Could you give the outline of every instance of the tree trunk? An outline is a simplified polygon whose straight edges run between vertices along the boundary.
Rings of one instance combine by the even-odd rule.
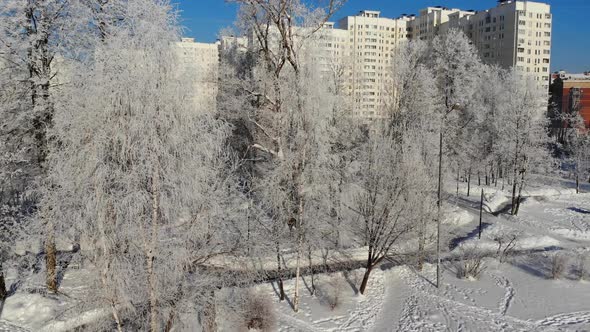
[[[157,232],[158,234],[158,228],[160,212],[159,189],[159,170],[157,165],[152,178],[151,190],[152,196],[152,207],[151,234],[150,242],[146,254],[146,263],[148,275],[150,322],[150,328],[151,332],[160,332],[159,322],[156,273],[154,267],[156,247],[158,239]]]
[[[310,273],[311,281],[311,288],[310,295],[313,296],[314,296],[316,291],[315,284],[315,272],[313,266],[312,255],[312,251],[310,246],[308,246],[308,261]]]
[[[201,324],[203,332],[217,332],[216,315],[215,292],[211,291],[210,295],[204,304],[202,317]]]
[[[373,267],[371,262],[368,262],[366,268],[359,290],[360,293],[364,295],[368,282],[369,277]]]
[[[422,221],[418,233],[418,249],[417,266],[417,270],[421,271],[423,269],[425,254],[425,223],[426,222]]]
[[[459,194],[459,185],[460,173],[459,164],[457,170],[456,187],[456,193],[458,197]]]
[[[6,286],[4,274],[0,262],[0,302],[4,301],[6,298],[8,294],[6,288]],[[0,312],[1,314],[1,310]]]
[[[477,174],[478,176],[478,186],[481,186],[481,175],[479,169]]]
[[[298,235],[297,246],[296,268],[295,285],[294,295],[293,302],[293,307],[295,312],[298,312],[299,308],[299,303],[300,297],[299,299],[300,277],[300,269],[302,240],[300,235]]]
[[[516,198],[517,182],[518,170],[515,163],[515,165],[513,170],[512,185],[512,196],[511,200],[512,204],[511,209],[511,215],[515,215],[516,209]]]
[[[479,220],[479,230],[478,239],[481,239],[482,227],[483,206],[484,195],[484,191],[485,190],[481,189],[480,207]]]
[[[515,211],[514,215],[517,215],[518,213],[522,197],[522,191],[525,181],[525,175],[526,171],[523,171],[522,174],[521,180],[519,186],[519,190],[516,205]]]
[[[579,173],[576,173],[576,193],[579,194]]]
[[[491,175],[492,179],[491,178],[492,184],[493,182],[496,187],[497,185],[497,178],[496,174],[497,170],[496,169],[492,169]]]
[[[119,332],[123,332],[122,324],[119,316],[118,311],[114,302],[112,300],[111,302],[111,309],[113,317],[117,326],[117,331]]]
[[[47,227],[48,231],[45,243],[46,263],[46,285],[48,290],[53,293],[57,293],[58,289],[57,276],[57,254],[55,242],[54,237],[54,231],[52,227],[52,223],[49,222]]]
[[[516,181],[513,181],[512,188],[512,196],[511,200],[512,204],[511,209],[511,215],[515,215],[516,209],[516,191],[517,185]]]
[[[469,198],[470,194],[470,187],[471,173],[471,169],[470,167],[468,172],[467,179],[467,195]]]
[[[281,302],[285,299],[285,295],[282,277],[281,274],[281,270],[282,270],[281,266],[280,255],[280,245],[278,241],[276,243],[276,253],[278,268],[277,270],[279,275],[278,278],[277,282],[279,289],[279,298]]]
[[[165,327],[164,332],[169,332],[171,331],[174,324],[175,316],[175,309],[173,308],[170,313],[167,321]]]

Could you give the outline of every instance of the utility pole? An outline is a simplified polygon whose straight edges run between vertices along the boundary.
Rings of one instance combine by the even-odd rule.
[[[479,234],[478,238],[481,239],[482,227],[482,222],[483,204],[484,195],[484,191],[482,188],[481,192],[480,207],[479,225]]]
[[[436,287],[440,289],[440,265],[441,261],[440,252],[440,244],[441,240],[440,235],[441,224],[441,220],[442,212],[441,214],[442,202],[441,192],[442,182],[442,164],[443,142],[443,129],[444,125],[441,124],[440,132],[439,137],[439,153],[438,182],[437,205],[437,242],[436,255],[437,259],[436,274]]]

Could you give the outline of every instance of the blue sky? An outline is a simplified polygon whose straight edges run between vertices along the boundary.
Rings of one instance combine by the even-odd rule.
[[[590,71],[590,0],[543,0],[552,6],[553,20],[552,70],[563,69],[572,72]],[[185,29],[185,35],[203,42],[214,42],[217,38],[217,33],[221,28],[231,26],[236,18],[237,6],[233,3],[229,3],[223,0],[175,0],[181,11],[181,22]],[[481,10],[495,6],[497,0],[348,0],[347,4],[332,19],[336,20],[344,16],[356,14],[363,9],[380,10],[383,17],[396,17],[403,13],[417,14],[418,10],[425,7],[439,5],[456,8]]]

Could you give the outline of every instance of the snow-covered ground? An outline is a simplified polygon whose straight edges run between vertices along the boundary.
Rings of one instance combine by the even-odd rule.
[[[310,296],[311,280],[309,275],[301,279],[301,301],[299,313],[295,313],[292,308],[294,280],[285,280],[287,300],[279,303],[276,283],[267,283],[252,287],[266,296],[273,304],[276,317],[276,330],[283,332],[298,331],[590,331],[590,193],[576,194],[571,181],[549,178],[541,178],[525,190],[525,198],[517,217],[504,213],[510,200],[508,188],[503,191],[494,186],[472,186],[470,198],[465,196],[465,185],[461,183],[459,196],[449,189],[450,196],[445,203],[445,258],[457,257],[462,253],[478,250],[487,253],[484,270],[479,278],[471,280],[456,278],[457,261],[445,260],[441,289],[434,288],[435,266],[427,263],[421,272],[386,261],[372,272],[366,294],[357,294],[364,269],[316,276],[317,294]],[[5,301],[0,320],[0,331],[66,331],[85,322],[100,319],[110,319],[106,311],[89,309],[82,315],[72,315],[72,308],[76,306],[75,299],[84,295],[87,269],[67,269],[61,284],[62,295],[48,295],[31,290],[42,289],[42,280],[32,280]],[[517,235],[514,255],[501,264],[494,256],[498,246],[497,237]],[[554,255],[561,255],[567,260],[565,270],[559,279],[551,279]],[[482,187],[485,193],[482,239],[478,239],[479,200]],[[335,259],[363,260],[365,248],[359,248]],[[582,257],[586,257],[587,280],[578,280],[578,262]],[[218,320],[220,331],[233,331],[221,315]],[[581,188],[586,192],[590,191],[590,187],[586,184]],[[228,262],[223,260],[216,263],[222,265]],[[8,282],[13,280],[9,273]]]
[[[472,186],[472,197],[464,197],[465,189],[462,184],[460,197],[451,197],[446,207],[448,216],[445,225],[460,241],[451,253],[462,250],[488,250],[492,255],[497,248],[494,238],[506,234],[518,234],[516,254],[503,264],[493,257],[485,258],[486,268],[478,280],[457,279],[455,268],[456,262],[445,262],[441,289],[434,288],[435,266],[427,265],[421,273],[407,266],[390,267],[385,264],[371,275],[367,295],[357,294],[356,289],[362,277],[363,270],[352,271],[345,277],[342,273],[329,277],[324,276],[323,284],[341,284],[339,305],[333,310],[320,295],[311,296],[307,288],[303,288],[302,306],[298,313],[294,312],[289,301],[279,302],[272,284],[259,287],[276,303],[279,331],[590,331],[590,280],[578,280],[576,268],[579,257],[587,257],[586,270],[590,268],[590,193],[576,194],[570,182],[558,181],[559,187],[555,188],[556,181],[540,182],[528,188],[518,216],[503,214],[495,216],[490,213],[501,211],[510,200],[508,188],[504,192],[492,186],[485,187],[484,222],[488,224],[483,231],[481,241],[477,237],[479,196],[482,187]],[[557,253],[567,257],[566,269],[561,278],[555,280],[551,278],[552,257]],[[293,279],[285,284],[289,296],[293,295]],[[452,203],[455,198],[458,205]]]
[[[305,288],[302,299],[303,305],[298,313],[294,313],[289,301],[279,302],[272,286],[266,285],[262,287],[276,302],[279,331],[563,331],[587,331],[590,327],[590,308],[589,304],[590,282],[565,279],[555,280],[531,272],[518,264],[526,264],[527,260],[518,258],[513,264],[499,264],[492,259],[487,260],[488,267],[479,280],[465,280],[456,278],[451,264],[445,264],[441,290],[434,288],[435,267],[428,264],[421,273],[406,267],[395,267],[391,269],[374,271],[367,294],[357,295],[352,287],[343,287],[341,303],[333,310],[322,302],[321,296],[311,297]],[[293,282],[288,282],[287,291],[292,295]],[[358,276],[363,271],[355,271]],[[346,279],[342,274],[339,278]]]

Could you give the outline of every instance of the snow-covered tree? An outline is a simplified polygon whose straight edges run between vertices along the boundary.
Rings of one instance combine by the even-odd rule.
[[[436,37],[432,42],[431,59],[431,68],[436,78],[441,104],[439,108],[439,138],[438,187],[437,248],[437,287],[440,287],[440,226],[442,215],[442,204],[443,200],[442,193],[444,175],[443,156],[447,151],[447,147],[455,147],[462,142],[455,138],[460,138],[460,132],[473,120],[474,104],[478,79],[481,72],[482,66],[476,50],[464,33],[459,30],[451,29],[448,33]],[[445,141],[445,136],[450,139]]]
[[[178,321],[179,313],[193,313],[200,310],[210,295],[208,289],[219,285],[201,265],[216,256],[230,253],[236,248],[239,233],[234,226],[242,203],[233,174],[233,160],[225,146],[229,126],[215,117],[214,105],[203,105],[202,109],[194,109],[190,94],[196,89],[188,74],[182,72],[174,46],[179,37],[173,6],[167,1],[130,1],[125,8],[125,18],[98,44],[90,62],[75,68],[66,94],[57,101],[52,134],[57,138],[50,155],[49,181],[52,185],[44,195],[43,204],[52,207],[48,216],[60,232],[76,230],[89,242],[84,254],[95,270],[94,278],[88,281],[96,292],[87,296],[86,304],[101,308],[109,308],[113,319],[104,323],[103,329],[160,331],[164,327],[169,330]]]
[[[78,56],[85,51],[78,49],[81,33],[87,26],[83,13],[79,11],[78,1],[52,0],[9,0],[0,2],[0,57],[9,71],[10,88],[18,99],[1,104],[2,136],[8,138],[4,153],[20,154],[19,160],[27,160],[25,167],[19,168],[22,172],[10,181],[12,186],[23,196],[26,189],[31,193],[28,197],[36,208],[28,211],[25,220],[38,219],[27,228],[30,237],[43,227],[48,290],[57,292],[56,251],[52,226],[43,216],[47,207],[35,205],[39,195],[40,182],[46,177],[46,161],[50,137],[46,133],[52,127],[55,98],[60,92],[60,87],[56,79],[59,74],[59,59]],[[11,163],[9,167],[14,169],[15,164]]]
[[[382,95],[384,96],[386,120],[390,135],[396,135],[400,139],[410,140],[410,136],[419,144],[413,149],[420,149],[421,163],[427,164],[436,157],[438,127],[436,123],[439,117],[438,110],[438,104],[439,96],[431,70],[427,67],[429,51],[428,44],[422,41],[413,41],[399,45],[393,50],[389,76],[390,82]],[[427,231],[428,221],[434,218],[427,212],[432,211],[430,196],[425,192],[424,200],[416,203],[421,207],[414,210],[421,213],[424,218],[416,219],[418,223],[415,227],[418,237],[418,255],[417,259],[418,267],[422,267],[425,256],[425,249],[427,238]],[[424,173],[417,173],[413,178],[419,182],[424,181],[431,181],[436,175],[435,169],[429,169]],[[426,178],[418,179],[418,175]]]
[[[421,153],[421,142],[410,132],[403,129],[399,132],[395,132],[392,128],[384,127],[373,132],[365,146],[359,160],[360,167],[357,176],[359,188],[350,207],[357,215],[353,224],[355,233],[367,248],[367,257],[365,274],[359,289],[360,293],[364,295],[371,271],[386,258],[395,254],[396,250],[395,245],[403,239],[408,239],[411,232],[417,228],[423,232],[422,225],[429,214],[426,210],[417,209],[423,202],[434,203],[429,198],[432,188],[432,183],[427,175],[428,170]]]
[[[261,176],[255,183],[254,191],[260,204],[264,206],[276,232],[289,224],[294,230],[294,241],[296,256],[296,283],[293,301],[296,312],[299,305],[299,284],[300,268],[305,242],[311,234],[312,226],[311,218],[320,218],[320,214],[325,212],[325,205],[318,203],[329,195],[322,195],[322,191],[328,187],[321,182],[327,164],[326,151],[327,147],[326,126],[329,114],[324,111],[330,108],[321,97],[321,92],[311,83],[319,79],[308,54],[313,36],[343,1],[330,0],[326,8],[311,10],[302,2],[285,0],[263,1],[239,0],[241,6],[239,26],[252,35],[254,42],[253,49],[257,54],[257,66],[253,70],[254,85],[242,87],[254,106],[247,118],[254,131],[252,148],[268,162],[262,165]],[[280,242],[276,240],[277,257],[281,256]],[[282,282],[279,278],[279,288],[283,299]]]
[[[512,192],[512,207],[511,212],[514,216],[518,213],[522,190],[526,186],[528,173],[533,169],[550,165],[550,158],[548,150],[549,137],[547,133],[546,102],[546,94],[537,82],[531,77],[512,68],[503,81],[504,91],[504,97],[495,119],[498,132],[498,145],[502,150],[502,154],[506,156],[508,166],[511,170]]]

